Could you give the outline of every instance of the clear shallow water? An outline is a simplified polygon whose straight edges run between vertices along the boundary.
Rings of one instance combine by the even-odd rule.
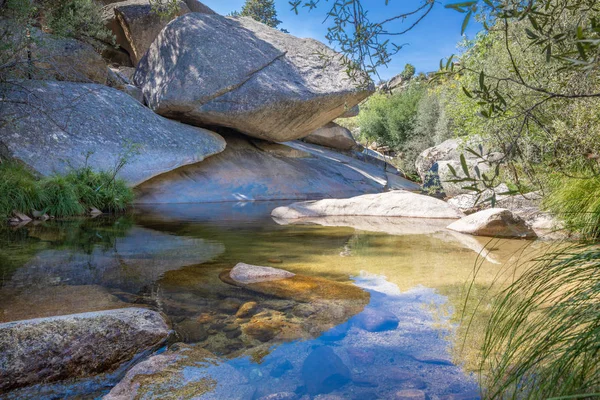
[[[386,221],[373,219],[329,220],[324,224],[350,226],[284,225],[269,218],[275,203],[228,204],[163,206],[138,210],[133,216],[64,222],[52,222],[0,233],[0,322],[132,306],[149,307],[166,313],[176,332],[170,344],[183,342],[209,351],[220,359],[209,366],[192,364],[184,366],[174,387],[187,390],[183,398],[189,398],[190,385],[209,376],[214,385],[202,398],[226,398],[255,399],[277,393],[304,398],[322,398],[326,392],[332,398],[395,398],[401,390],[420,390],[430,399],[460,399],[477,398],[476,380],[457,364],[471,365],[476,354],[477,334],[467,340],[459,357],[452,347],[457,341],[457,325],[475,265],[479,265],[477,284],[470,289],[475,301],[484,297],[486,285],[497,279],[505,264],[522,254],[524,241],[493,241],[450,233],[441,229],[445,223],[428,224],[423,221]],[[283,268],[297,274],[355,285],[369,293],[366,305],[348,306],[353,302],[315,298],[280,298],[234,287],[223,282],[219,275],[239,262]],[[368,331],[360,319],[373,312],[397,318],[398,324],[389,329]],[[242,304],[256,302],[257,316],[240,318],[235,315]],[[89,390],[93,399],[115,383],[109,380]],[[255,333],[250,325],[257,322],[270,328]],[[524,251],[530,254],[543,245],[534,243]],[[147,398],[167,398],[149,389]],[[490,250],[478,255],[487,243]],[[479,319],[473,321],[476,333]]]

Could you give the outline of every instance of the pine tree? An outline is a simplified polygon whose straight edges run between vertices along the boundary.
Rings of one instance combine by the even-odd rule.
[[[230,15],[237,16],[245,16],[253,18],[253,19],[269,26],[275,28],[282,23],[277,17],[277,13],[275,9],[274,0],[246,0],[246,1],[242,8],[241,12],[234,12]]]

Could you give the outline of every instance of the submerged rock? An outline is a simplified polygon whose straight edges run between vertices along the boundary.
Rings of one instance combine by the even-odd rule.
[[[306,386],[307,392],[312,395],[329,393],[342,387],[351,380],[350,371],[349,369],[340,358],[330,347],[324,346],[314,349],[306,359],[302,367],[302,377]]]
[[[136,203],[141,204],[196,203],[277,200],[300,200],[329,197],[347,197],[384,191],[389,181],[383,165],[373,165],[344,154],[298,141],[277,145],[276,151],[270,146],[259,148],[254,141],[233,132],[221,133],[228,143],[225,151],[209,158],[202,162],[187,166],[155,178],[138,186]],[[415,185],[407,180],[402,180],[408,184]]]
[[[271,267],[256,266],[243,263],[238,263],[230,272],[229,276],[238,283],[245,284],[265,282],[289,278],[295,276],[295,274],[284,270]]]
[[[292,219],[334,216],[370,216],[393,217],[430,218],[442,218],[453,219],[462,217],[464,214],[457,209],[441,200],[431,197],[400,190],[385,193],[364,195],[346,199],[328,199],[295,203],[285,207],[276,208],[272,213],[273,218]]]
[[[174,345],[167,351],[161,354],[153,356],[130,369],[122,380],[102,399],[107,400],[139,400],[162,399],[189,399],[193,398],[218,399],[251,398],[253,389],[246,385],[247,379],[233,367],[222,363],[218,357],[206,350],[198,346],[179,344]]]
[[[10,156],[24,163],[42,175],[67,172],[74,168],[89,166],[95,170],[113,170],[124,156],[127,162],[117,175],[133,186],[137,185],[155,176],[189,164],[196,163],[225,149],[225,140],[213,132],[168,120],[157,115],[126,94],[115,89],[99,85],[63,82],[37,81],[28,81],[16,86],[3,86],[3,95],[11,101],[4,101],[0,121],[0,147],[5,146]]]
[[[379,332],[389,330],[393,330],[398,327],[399,321],[397,317],[393,313],[382,310],[368,308],[354,318],[355,325],[369,332]]]
[[[332,122],[314,131],[302,140],[306,141],[306,142],[342,150],[350,150],[359,147],[349,130],[333,122]]]
[[[75,250],[46,250],[39,253],[14,273],[11,279],[5,282],[4,287],[46,287],[51,283],[55,285],[67,284],[72,285],[100,285],[106,287],[122,289],[130,293],[137,293],[163,276],[165,272],[203,263],[216,257],[224,251],[224,247],[219,243],[186,237],[180,237],[138,227],[134,227],[113,241],[110,246],[95,245],[88,252]]]
[[[361,88],[349,78],[336,53],[323,44],[313,39],[299,39],[246,17],[234,18],[194,13],[177,18],[169,24],[152,44],[147,54],[139,63],[134,80],[142,89],[150,107],[161,115],[201,126],[214,125],[234,128],[248,135],[277,142],[302,138],[346,112],[346,107],[352,107],[372,93],[371,88]],[[323,57],[329,58],[325,67]]]
[[[47,383],[76,378],[82,378],[113,371],[145,352],[157,348],[168,337],[170,329],[160,314],[154,311],[137,308],[126,308],[117,310],[105,311],[20,321],[0,324],[0,393],[39,383]]]
[[[448,229],[463,233],[480,236],[498,237],[505,238],[524,238],[529,239],[538,237],[532,228],[522,219],[507,209],[495,208],[481,211],[465,217],[449,225]]]

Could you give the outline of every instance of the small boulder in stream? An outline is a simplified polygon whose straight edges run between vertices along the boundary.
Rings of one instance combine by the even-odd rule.
[[[279,207],[273,210],[272,217],[280,219],[295,219],[334,216],[361,216],[429,218],[452,219],[461,218],[464,214],[458,209],[439,199],[402,190],[376,194],[370,194],[344,199],[327,199],[315,201],[298,202],[284,207]]]
[[[230,271],[230,278],[239,283],[244,284],[265,282],[289,278],[293,277],[295,274],[284,270],[271,267],[256,266],[243,263],[239,263]]]
[[[492,208],[486,210],[480,211],[465,217],[449,225],[448,229],[463,233],[479,236],[483,236],[505,238],[521,238],[530,239],[538,237],[533,229],[521,218],[510,211],[506,209],[498,208]]]
[[[19,321],[0,324],[0,393],[40,383],[49,383],[71,379],[84,378],[115,371],[127,363],[149,351],[156,349],[166,340],[171,330],[159,312],[138,308],[122,309]]]

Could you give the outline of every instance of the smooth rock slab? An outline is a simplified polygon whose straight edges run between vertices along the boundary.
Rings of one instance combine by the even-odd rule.
[[[232,132],[222,132],[223,137],[227,140],[227,148],[222,152],[203,161],[154,178],[137,187],[136,203],[141,204],[198,203],[278,200],[302,200],[332,197],[349,197],[367,193],[383,192],[388,182],[383,165],[372,165],[332,150],[298,141],[275,145],[255,145],[256,141]]]
[[[265,282],[284,279],[293,277],[296,274],[284,270],[271,267],[258,266],[242,263],[238,263],[230,272],[230,277],[235,281],[242,284],[256,283]]]
[[[525,221],[507,209],[497,208],[492,208],[472,214],[450,224],[448,229],[463,233],[479,236],[483,236],[507,238],[524,238],[529,239],[538,237],[533,230]]]
[[[226,126],[257,138],[280,142],[302,138],[341,115],[372,93],[372,88],[363,88],[348,77],[337,53],[314,39],[300,39],[248,18],[230,18],[214,15],[191,13],[177,18],[163,29],[139,64],[134,80],[142,89],[151,109],[162,115],[200,126]],[[323,64],[323,56],[327,58],[327,64]]]
[[[157,347],[168,337],[170,330],[167,324],[159,313],[150,310],[137,308],[127,308],[116,310],[78,314],[13,322],[0,324],[0,393],[39,383],[47,383],[76,378],[82,378],[113,371],[142,353]]]
[[[21,161],[42,175],[68,172],[73,167],[89,166],[96,170],[112,170],[122,157],[126,156],[127,162],[117,176],[126,180],[130,185],[135,186],[155,176],[189,164],[200,162],[209,156],[224,151],[226,143],[221,136],[207,130],[186,125],[160,117],[126,94],[115,89],[100,85],[64,82],[28,81],[16,86],[3,87],[4,95],[11,102],[3,102],[0,114],[0,148],[7,147],[8,155]],[[86,162],[86,154],[93,153]]]
[[[332,216],[365,216],[388,217],[435,218],[446,218],[450,219],[462,217],[464,214],[457,209],[441,200],[429,196],[417,194],[411,192],[399,190],[385,193],[364,195],[346,199],[328,199],[295,203],[289,206],[276,208],[272,213],[272,217],[283,219],[293,219]]]
[[[359,147],[349,130],[333,122],[331,122],[326,125],[316,130],[302,140],[306,142],[324,146],[341,150],[350,150]]]

